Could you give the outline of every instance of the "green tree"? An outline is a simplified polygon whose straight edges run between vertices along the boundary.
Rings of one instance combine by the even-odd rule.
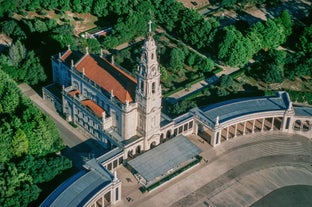
[[[60,8],[64,11],[70,10],[71,8],[70,9],[71,4],[70,6],[70,0],[59,0],[59,4],[58,2]]]
[[[172,105],[169,110],[172,115],[179,115],[184,113],[188,110],[192,108],[196,107],[196,103],[194,101],[188,100],[183,100],[181,101],[180,101]]]
[[[182,68],[183,66],[184,61],[185,57],[184,53],[182,52],[184,51],[179,48],[173,48],[170,53],[169,60],[169,66],[172,70],[176,71],[178,69]]]
[[[196,63],[195,62],[197,55],[194,53],[192,52],[191,51],[186,59],[186,64],[190,66],[192,66]]]
[[[210,72],[214,67],[214,62],[209,58],[201,58],[201,60],[200,60],[198,65],[200,70],[203,72]]]
[[[232,26],[231,26],[224,29],[224,34],[221,42],[218,47],[218,58],[222,60],[227,64],[231,66],[237,66],[245,64],[248,60],[252,58],[253,52],[252,44],[248,38],[243,37],[243,36],[240,31],[236,30],[236,28]]]
[[[7,162],[12,158],[12,154],[8,153],[8,149],[12,148],[11,147],[11,140],[13,135],[13,131],[10,125],[6,120],[2,119],[0,121],[1,125],[0,126],[0,150],[0,164],[3,163]],[[3,116],[3,114],[0,115]]]
[[[81,0],[73,0],[72,5],[73,11],[78,12],[76,13],[81,13],[82,11],[82,5]]]
[[[15,13],[17,10],[16,6],[17,2],[16,0],[11,0],[9,1],[0,1],[0,17],[2,17],[6,14],[11,13]]]
[[[81,2],[82,12],[86,13],[90,13],[93,2],[93,0],[81,0]]]
[[[27,57],[22,66],[21,67],[22,71],[24,72],[25,76],[21,78],[21,81],[25,81],[27,83],[31,85],[35,85],[38,84],[38,83],[46,80],[46,76],[43,68],[38,57],[36,57],[34,51],[30,51],[29,53],[28,51]]]
[[[180,11],[184,9],[184,7],[181,3],[174,0],[162,0],[157,3],[156,4],[156,10],[154,11],[159,11],[156,13],[158,17],[157,18],[160,22],[160,23],[164,25],[166,29],[170,32],[174,30],[176,26],[176,24],[180,19]]]
[[[76,46],[76,40],[74,36],[74,29],[72,25],[68,24],[64,24],[54,28],[52,31],[53,34],[50,36],[60,44],[61,48],[64,48],[68,46],[69,45],[71,45],[74,50]]]
[[[227,88],[231,87],[234,83],[234,82],[233,78],[229,75],[225,75],[223,74],[220,78],[220,87],[223,88]]]
[[[222,0],[222,6],[223,6],[227,8],[232,8],[237,2],[237,0]]]
[[[282,82],[284,79],[284,68],[286,61],[287,54],[285,51],[277,50],[270,50],[268,54],[267,67],[267,72],[265,76],[265,81],[268,82]]]
[[[93,14],[94,14],[99,17],[106,16],[108,15],[108,11],[107,7],[108,3],[107,0],[94,0],[93,7]]]
[[[163,80],[167,80],[168,78],[168,72],[165,67],[160,66],[161,79]]]
[[[312,24],[309,26],[304,28],[303,34],[300,37],[298,47],[299,45],[299,49],[300,49],[306,53],[312,53]]]
[[[32,177],[22,172],[19,172],[14,164],[10,163],[11,164],[1,164],[0,179],[1,177],[0,186],[0,202],[1,206],[26,206],[32,201],[38,198],[39,194],[41,190],[37,186],[33,184]]]
[[[44,32],[48,31],[48,28],[45,22],[40,20],[41,19],[35,19],[34,26],[35,31],[40,32]]]
[[[18,129],[13,137],[11,151],[15,157],[19,157],[23,155],[28,153],[28,141],[26,136],[24,132],[20,129]]]
[[[25,33],[17,23],[15,20],[7,20],[9,21],[4,21],[0,23],[0,25],[2,32],[11,37],[15,39],[26,39],[26,35]]]
[[[13,45],[9,48],[9,52],[8,57],[11,64],[11,65],[16,66],[17,66],[26,58],[27,52],[27,51],[24,45],[18,40],[16,43],[12,44]]]

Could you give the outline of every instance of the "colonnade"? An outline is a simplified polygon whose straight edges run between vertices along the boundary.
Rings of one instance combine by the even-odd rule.
[[[85,206],[86,207],[104,207],[109,206],[112,204],[114,204],[120,200],[121,200],[121,181],[115,178],[115,180],[101,192],[97,193]]]
[[[250,120],[237,121],[235,122],[234,120],[227,123],[223,123],[222,125],[217,124],[214,129],[204,126],[198,128],[201,129],[200,135],[208,142],[214,147],[222,142],[236,137],[259,132],[278,130],[282,130],[283,121],[283,117],[279,116],[275,117],[266,117],[258,118]]]

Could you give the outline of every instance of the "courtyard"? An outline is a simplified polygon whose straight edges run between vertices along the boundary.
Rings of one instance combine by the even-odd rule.
[[[249,206],[271,192],[286,186],[299,185],[312,185],[312,147],[311,140],[298,135],[292,135],[276,132],[268,132],[264,133],[252,134],[231,139],[217,147],[213,148],[200,137],[195,135],[188,136],[188,139],[199,147],[202,151],[201,155],[203,159],[201,163],[193,168],[183,173],[169,182],[164,184],[150,192],[146,192],[142,194],[139,190],[139,185],[136,179],[123,167],[119,168],[118,172],[118,176],[121,180],[123,185],[122,194],[123,200],[116,206],[208,206]]]

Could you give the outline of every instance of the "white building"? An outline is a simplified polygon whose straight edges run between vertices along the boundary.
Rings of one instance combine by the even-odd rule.
[[[266,131],[281,131],[289,133],[297,133],[312,138],[312,108],[306,107],[293,107],[291,100],[286,92],[279,92],[276,96],[247,98],[227,101],[202,108],[195,108],[172,120],[161,112],[162,95],[160,81],[160,71],[156,52],[157,48],[152,35],[150,21],[150,28],[143,46],[140,62],[135,77],[101,55],[89,54],[88,50],[84,53],[70,49],[58,55],[52,57],[53,83],[43,89],[43,98],[53,103],[57,110],[63,114],[69,122],[73,122],[83,128],[94,137],[102,142],[107,148],[113,149],[96,160],[110,172],[104,173],[108,179],[100,181],[111,183],[99,190],[99,194],[85,202],[82,206],[104,206],[107,200],[114,203],[120,200],[121,185],[117,177],[110,174],[125,160],[152,148],[169,139],[181,135],[198,134],[213,146],[217,146],[223,142],[248,133],[262,133]],[[93,171],[85,176],[93,175]],[[69,186],[74,189],[78,186]]]
[[[141,60],[137,71],[136,78],[121,68],[100,55],[89,54],[88,48],[84,54],[79,51],[74,51],[69,48],[64,52],[52,57],[53,79],[54,85],[62,86],[61,99],[49,92],[46,88],[43,93],[45,98],[54,102],[60,102],[55,104],[64,115],[69,122],[73,122],[83,128],[93,136],[101,141],[109,148],[118,146],[124,149],[130,148],[138,152],[149,150],[150,148],[159,144],[160,140],[161,104],[162,95],[161,92],[159,63],[157,62],[156,45],[151,31],[149,31],[142,49]],[[128,158],[127,153],[124,158]]]

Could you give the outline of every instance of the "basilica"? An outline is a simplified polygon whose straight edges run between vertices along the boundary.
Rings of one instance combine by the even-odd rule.
[[[197,134],[205,141],[214,147],[219,145],[223,142],[236,137],[259,132],[272,131],[280,131],[288,133],[295,133],[312,138],[312,108],[306,107],[293,106],[288,93],[281,91],[274,96],[256,97],[232,100],[200,108],[196,107],[176,118],[171,118],[162,113],[162,93],[160,79],[160,70],[157,53],[157,47],[151,29],[151,22],[149,22],[149,31],[147,32],[135,77],[123,68],[114,63],[113,58],[108,59],[102,52],[98,55],[90,54],[87,47],[84,52],[68,49],[52,57],[53,83],[43,88],[43,98],[54,105],[56,109],[69,122],[79,126],[93,137],[101,142],[108,152],[100,157],[96,158],[96,162],[90,162],[89,172],[82,173],[74,179],[68,181],[68,189],[72,188],[72,192],[85,191],[78,186],[79,182],[85,185],[85,179],[94,179],[95,173],[100,180],[84,189],[99,192],[93,195],[88,192],[79,192],[87,196],[81,206],[96,206],[95,203],[101,202],[104,207],[107,200],[113,204],[121,199],[121,182],[114,173],[117,167],[127,160],[131,159],[144,152],[149,151],[167,140],[174,139],[169,148],[163,150],[182,153],[179,159],[186,154],[180,150],[189,147],[196,150],[187,160],[200,153],[182,137],[192,134]],[[64,190],[55,190],[56,194],[49,197],[42,206],[57,206],[57,196],[63,202],[62,197],[70,202],[70,195],[76,200],[75,195]],[[146,184],[148,180],[141,173],[137,180],[143,179]],[[161,171],[156,177],[167,173],[167,171]],[[97,184],[104,183],[100,191]],[[185,147],[174,150],[180,145]],[[159,163],[165,165],[169,163]],[[138,167],[142,166],[139,162]]]

